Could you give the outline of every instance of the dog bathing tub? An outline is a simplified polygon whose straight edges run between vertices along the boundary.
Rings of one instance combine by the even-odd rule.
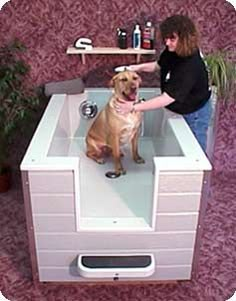
[[[164,109],[145,112],[139,139],[139,153],[145,160],[145,164],[137,164],[132,161],[129,148],[124,149],[123,164],[128,173],[115,179],[110,179],[105,176],[106,172],[114,170],[113,162],[110,157],[104,165],[100,165],[85,156],[85,137],[88,129],[94,119],[87,119],[81,116],[81,106],[87,101],[95,102],[99,111],[108,101],[111,90],[100,88],[92,88],[79,95],[53,95],[44,113],[21,164],[23,186],[33,272],[34,277],[40,281],[76,281],[80,282],[118,280],[177,280],[190,279],[196,259],[198,236],[201,221],[200,217],[204,212],[204,199],[200,197],[206,183],[203,172],[211,169],[211,165],[183,118]],[[159,93],[159,89],[143,88],[140,92],[140,98],[148,99]],[[100,261],[104,259],[104,266]]]

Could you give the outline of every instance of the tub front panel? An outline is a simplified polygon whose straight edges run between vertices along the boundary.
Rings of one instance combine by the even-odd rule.
[[[76,232],[76,219],[74,214],[46,214],[48,215],[42,214],[34,214],[33,218],[35,227],[35,231],[38,232],[67,232],[67,233]]]
[[[156,270],[157,272],[151,277],[140,279],[143,280],[168,280],[170,276],[173,279],[187,279],[190,277],[191,269],[192,255],[193,253],[191,249],[176,249],[170,250],[164,249],[160,250],[134,249],[130,250],[124,249],[120,249],[107,252],[103,250],[92,251],[90,250],[84,250],[82,254],[95,254],[97,253],[106,255],[117,254],[121,253],[126,254],[134,253],[145,254],[151,252],[155,258]],[[58,270],[62,281],[63,280],[71,281],[86,281],[91,280],[80,277],[76,269],[76,259],[80,252],[76,250],[64,251],[44,251],[39,251],[38,260],[40,267],[40,276],[43,281],[55,281],[55,276],[58,280],[56,273]],[[93,281],[98,281],[94,279]],[[105,279],[100,279],[104,281]]]
[[[156,231],[167,231],[178,230],[182,231],[195,230],[197,229],[198,217],[203,177],[203,172],[195,171],[170,171],[166,172],[161,170],[159,174],[158,193],[157,198],[156,221],[155,227]],[[164,202],[168,199],[167,203]]]
[[[121,233],[117,234],[99,233],[62,233],[67,230],[63,230],[63,232],[57,233],[38,233],[36,236],[38,253],[39,273],[41,281],[76,281],[80,282],[91,281],[113,281],[113,278],[93,279],[87,279],[80,276],[77,271],[76,266],[76,259],[79,254],[88,254],[99,253],[111,255],[117,253],[150,253],[154,254],[156,267],[155,272],[151,277],[139,278],[130,278],[125,280],[142,280],[142,281],[187,279],[191,279],[191,267],[195,237],[195,232],[191,231],[187,232],[178,232],[154,233],[150,232],[144,233]]]
[[[161,171],[159,175],[159,188],[158,190],[160,194],[163,193],[200,193],[202,188],[202,186],[203,172],[193,171],[188,172],[186,171],[173,171],[167,172]]]
[[[41,193],[32,193],[31,198],[32,206],[34,214],[74,214],[75,210],[74,197],[74,193],[53,193],[49,194]]]
[[[161,214],[157,214],[156,219],[156,225],[155,227],[156,231],[195,231],[197,227],[198,219],[198,212],[194,212],[196,213],[175,213]]]
[[[55,268],[51,267],[44,267],[39,269],[39,273],[41,281],[58,281],[66,282],[64,281],[74,282],[72,281],[84,283],[85,282],[96,283],[112,281],[116,283],[112,278],[89,278],[80,277],[77,270],[75,265],[68,267],[59,267]],[[191,275],[191,265],[182,266],[178,266],[172,265],[174,266],[162,266],[156,267],[153,275],[149,277],[141,278],[122,278],[117,282],[122,282],[126,285],[129,280],[138,281],[148,281],[152,282],[159,281],[184,280],[190,279]]]
[[[192,250],[187,249],[165,250],[135,250],[135,249],[128,251],[126,249],[111,251],[108,253],[103,250],[98,252],[101,254],[108,255],[120,253],[127,254],[134,253],[145,254],[149,252],[153,253],[155,258],[156,268],[157,273],[156,273],[151,277],[141,279],[143,280],[168,280],[167,277],[174,277],[178,276],[182,279],[186,279],[190,277],[192,257]],[[40,267],[40,276],[43,281],[55,281],[55,276],[58,280],[56,273],[58,270],[62,281],[67,278],[67,281],[88,281],[88,279],[79,276],[75,265],[76,259],[78,255],[78,251],[74,250],[75,251],[60,251],[56,252],[44,251],[39,252],[39,257],[38,259]],[[86,250],[83,254],[95,254],[96,252],[90,250]],[[171,276],[171,268],[173,272]],[[165,271],[166,275],[162,275]],[[170,278],[173,279],[178,279],[176,278]]]
[[[31,171],[29,174],[29,187],[31,196],[32,210],[34,229],[36,233],[39,232],[69,232],[76,231],[75,203],[74,186],[74,176],[72,171]]]
[[[106,255],[109,254],[127,254],[134,253],[145,254],[151,252],[155,258],[155,262],[157,266],[182,265],[190,265],[192,261],[192,249],[162,249],[158,250],[152,249],[153,250],[139,249],[132,249],[127,251],[126,249],[121,249],[113,250],[108,252],[104,250],[88,250],[83,250],[83,253],[79,252],[78,254],[78,250],[64,250],[59,251],[51,250],[43,250],[39,251],[38,256],[38,260],[41,267],[66,267],[70,265],[75,259],[79,253],[91,255],[92,254],[97,254],[97,253]]]
[[[201,193],[203,182],[203,172],[201,171],[163,171],[159,171],[158,191],[157,196],[156,216],[155,231],[196,231],[198,227],[199,211]]]
[[[30,188],[31,194],[38,193],[47,193],[51,194],[64,193],[74,193],[74,183],[73,172],[71,171],[38,171],[33,171],[29,172],[29,178]]]
[[[127,234],[127,232],[121,233],[113,233],[89,232],[67,233],[63,232],[57,233],[37,233],[36,238],[37,244],[39,249],[56,250],[65,250],[70,249],[85,250],[89,249],[94,250],[100,249],[101,250],[111,250],[124,248],[128,250],[135,249],[164,249],[193,248],[195,240],[195,231],[180,231],[178,232],[156,232],[131,233]]]
[[[158,195],[157,209],[156,213],[180,213],[191,212],[193,213],[198,212],[200,204],[201,194],[200,192],[189,192],[185,193],[181,192],[169,192],[161,193],[161,191]]]
[[[144,278],[137,278],[132,280],[137,280],[150,281],[155,280],[186,279],[190,279],[192,257],[195,238],[195,231],[176,232],[174,231],[154,233],[156,232],[132,233],[101,233],[77,232],[75,221],[74,186],[73,171],[30,171],[29,177],[33,215],[34,228],[36,240],[37,254],[40,281],[88,281],[88,279],[80,277],[76,272],[75,261],[76,256],[80,253],[87,253],[96,252],[99,250],[105,254],[110,254],[116,252],[124,252],[128,253],[137,252],[150,252],[154,254],[156,261],[156,272],[152,277]],[[99,279],[99,281],[109,281],[113,279]],[[98,279],[89,279],[89,281],[98,281]]]

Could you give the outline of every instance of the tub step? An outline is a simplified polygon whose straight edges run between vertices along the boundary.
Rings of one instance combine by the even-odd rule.
[[[100,254],[94,254],[92,255],[80,254],[77,260],[78,272],[82,277],[91,278],[102,278],[111,277],[115,280],[125,277],[149,277],[154,273],[155,269],[155,260],[153,254],[112,254],[108,255]]]

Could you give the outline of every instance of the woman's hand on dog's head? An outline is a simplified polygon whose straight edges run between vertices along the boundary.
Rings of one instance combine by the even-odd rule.
[[[130,71],[139,72],[140,70],[140,65],[138,64],[134,65],[136,64],[132,65],[129,65],[128,67]]]

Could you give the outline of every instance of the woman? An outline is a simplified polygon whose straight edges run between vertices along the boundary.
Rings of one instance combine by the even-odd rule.
[[[206,151],[207,131],[211,113],[211,105],[209,100],[211,93],[208,84],[208,75],[205,64],[201,56],[198,45],[198,34],[195,25],[187,16],[179,15],[174,15],[163,21],[160,25],[160,31],[161,37],[166,47],[160,56],[158,62],[152,62],[129,66],[131,70],[138,72],[151,72],[160,71],[161,87],[162,94],[142,103],[132,103],[126,102],[121,99],[117,111],[124,114],[134,111],[145,111],[164,107],[178,114],[182,114],[202,148]]]

